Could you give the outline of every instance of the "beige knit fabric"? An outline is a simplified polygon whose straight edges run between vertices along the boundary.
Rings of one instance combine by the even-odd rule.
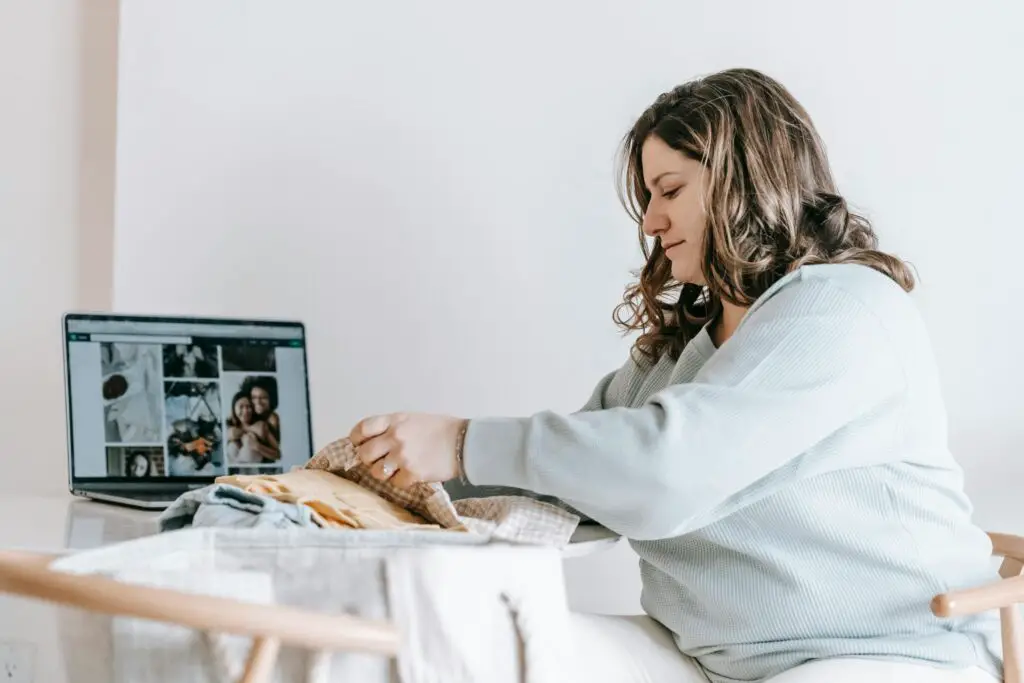
[[[325,470],[354,482],[390,501],[446,529],[472,532],[497,540],[523,544],[563,546],[568,543],[579,522],[579,518],[558,507],[528,498],[513,496],[459,500],[453,503],[442,485],[435,483],[418,483],[404,490],[387,481],[381,481],[372,476],[369,468],[361,464],[349,439],[345,438],[331,443],[322,449],[305,465],[305,469]]]

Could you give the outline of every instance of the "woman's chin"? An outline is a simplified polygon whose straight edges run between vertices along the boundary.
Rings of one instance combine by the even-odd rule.
[[[693,268],[687,268],[673,264],[671,272],[674,280],[682,284],[686,284],[697,285],[702,287],[706,285],[705,279],[700,271],[694,272]]]

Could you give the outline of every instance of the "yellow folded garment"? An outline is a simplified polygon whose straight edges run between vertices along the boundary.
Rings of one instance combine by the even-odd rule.
[[[404,529],[409,527],[439,529],[439,525],[429,523],[423,518],[387,500],[358,484],[326,471],[301,469],[278,475],[234,475],[217,477],[216,483],[234,486],[251,493],[265,495],[281,502],[304,505],[312,509],[317,523],[326,527],[384,530]]]

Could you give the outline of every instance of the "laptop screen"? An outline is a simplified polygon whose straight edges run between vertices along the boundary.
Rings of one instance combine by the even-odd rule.
[[[115,482],[162,483],[201,483],[223,474],[281,473],[306,462],[312,456],[305,333],[301,323],[72,314],[64,319],[70,472],[74,484]]]

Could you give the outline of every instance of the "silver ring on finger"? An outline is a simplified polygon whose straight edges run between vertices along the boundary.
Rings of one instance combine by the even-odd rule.
[[[397,468],[390,463],[384,462],[382,465],[381,470],[384,477],[390,477],[396,472]]]

